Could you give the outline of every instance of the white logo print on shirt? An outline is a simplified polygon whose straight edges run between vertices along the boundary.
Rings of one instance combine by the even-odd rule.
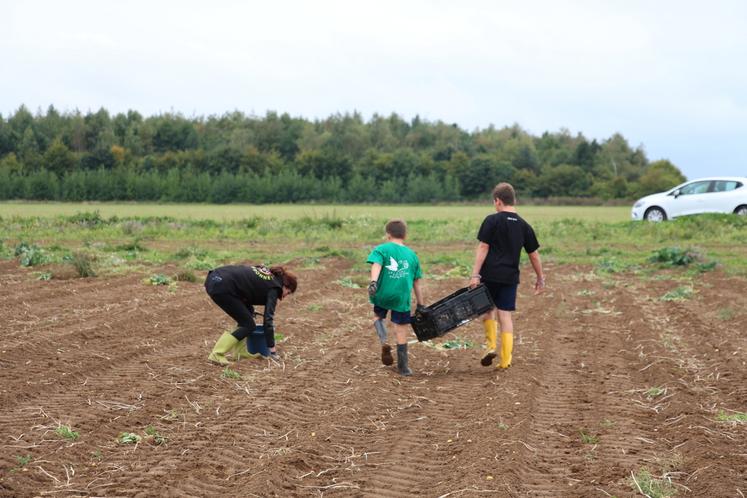
[[[397,260],[390,256],[390,264],[384,267],[390,271],[389,277],[393,279],[398,279],[406,277],[408,273],[409,265],[408,260],[402,260],[398,262]]]

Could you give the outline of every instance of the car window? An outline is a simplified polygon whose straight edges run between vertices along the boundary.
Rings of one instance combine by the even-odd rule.
[[[696,182],[689,184],[685,186],[680,189],[680,195],[689,195],[707,193],[711,182],[709,181],[703,181],[701,182]]]
[[[725,192],[734,190],[740,187],[742,183],[735,181],[715,181],[714,183],[713,192]]]

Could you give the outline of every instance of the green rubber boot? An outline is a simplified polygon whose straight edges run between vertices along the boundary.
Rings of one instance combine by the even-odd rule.
[[[233,350],[234,360],[239,361],[242,359],[254,359],[262,357],[259,353],[249,353],[247,346],[247,338],[244,338],[236,344]]]
[[[220,366],[227,366],[229,363],[225,356],[225,354],[233,349],[238,343],[237,339],[229,332],[224,332],[218,340],[208,358],[210,362]]]

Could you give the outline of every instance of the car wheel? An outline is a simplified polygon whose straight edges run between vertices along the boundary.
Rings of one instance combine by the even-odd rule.
[[[736,208],[734,212],[735,214],[744,216],[747,215],[747,205],[741,205]]]
[[[655,207],[651,207],[645,212],[644,219],[651,222],[659,222],[667,220],[666,214],[661,208]]]

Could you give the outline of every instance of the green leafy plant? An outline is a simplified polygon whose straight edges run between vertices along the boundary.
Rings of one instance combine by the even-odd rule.
[[[307,310],[313,312],[321,311],[323,308],[321,304],[314,303],[307,305]]]
[[[464,338],[458,338],[450,340],[441,343],[441,347],[444,349],[470,349],[474,347],[474,343]]]
[[[673,290],[668,292],[661,297],[661,300],[666,301],[682,301],[691,298],[694,293],[693,287],[681,286]]]
[[[598,444],[599,442],[599,437],[596,435],[587,433],[582,430],[580,433],[581,442],[585,444]]]
[[[700,254],[692,248],[684,249],[677,247],[668,247],[653,251],[652,255],[649,259],[650,262],[671,266],[686,266],[695,261],[701,258]]]
[[[43,281],[47,281],[52,280],[53,276],[52,272],[42,272],[38,274],[37,279],[38,280]]]
[[[223,378],[234,379],[240,380],[242,377],[240,373],[240,372],[234,370],[228,367],[226,367],[222,372],[222,374],[221,374]]]
[[[16,458],[17,463],[19,468],[25,467],[27,465],[32,461],[32,456],[30,455],[23,456],[17,455]]]
[[[55,431],[56,434],[65,439],[73,441],[79,439],[79,432],[73,431],[71,427],[66,425],[60,425]]]
[[[747,413],[740,412],[726,413],[725,411],[721,410],[716,417],[716,420],[722,422],[726,422],[747,423]]]
[[[168,276],[161,274],[154,274],[147,280],[150,284],[155,286],[160,285],[170,285],[172,281]]]
[[[143,438],[137,434],[129,432],[123,432],[118,435],[117,442],[120,444],[135,444],[139,443]]]
[[[19,258],[20,264],[25,267],[30,267],[45,263],[48,261],[48,257],[42,249],[35,245],[30,245],[25,242],[21,242],[15,249],[15,256]]]
[[[153,440],[154,444],[161,445],[166,443],[168,439],[160,434],[158,432],[154,427],[149,425],[145,429],[145,433],[148,438]]]
[[[658,387],[659,386],[655,387],[651,387],[643,393],[645,394],[647,398],[652,399],[660,396],[666,393],[666,388]]]

